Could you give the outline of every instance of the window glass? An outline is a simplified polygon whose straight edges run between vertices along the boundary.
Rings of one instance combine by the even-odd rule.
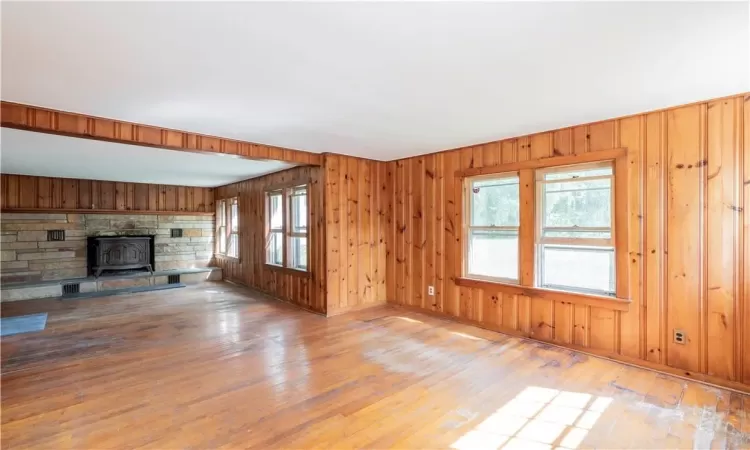
[[[483,277],[489,277],[513,280],[518,279],[518,231],[471,230],[470,235],[469,248],[468,271],[470,275],[477,275]]]
[[[541,251],[540,264],[541,275],[540,286],[550,288],[581,291],[585,292],[614,294],[615,286],[614,248],[571,246],[566,247],[551,245],[544,245]]]
[[[307,270],[307,237],[291,237],[290,240],[291,249],[290,256],[290,266],[295,269],[302,270]]]
[[[217,205],[217,237],[218,253],[222,254],[226,254],[227,247],[226,232],[226,200],[220,200]]]
[[[268,197],[269,197],[269,212],[270,220],[269,224],[271,229],[277,230],[281,230],[283,225],[283,216],[282,199],[282,195],[279,191],[278,193],[270,193]]]
[[[611,178],[601,179],[544,183],[543,213],[544,221],[544,227],[611,227]]]
[[[517,176],[498,179],[487,179],[474,181],[470,183],[471,209],[471,226],[519,226],[519,181]]]
[[[277,265],[283,265],[283,236],[281,232],[270,232],[269,236],[267,248],[267,263]]]
[[[231,206],[231,211],[230,218],[231,216],[230,228],[233,233],[238,232],[239,226],[239,218],[238,203],[235,199]]]
[[[293,232],[298,233],[307,233],[307,219],[308,215],[307,208],[307,193],[306,189],[299,189],[294,191],[291,197],[292,213],[292,222]]]
[[[229,241],[227,251],[227,255],[233,257],[238,257],[239,247],[239,239],[237,233],[231,233],[229,237]]]

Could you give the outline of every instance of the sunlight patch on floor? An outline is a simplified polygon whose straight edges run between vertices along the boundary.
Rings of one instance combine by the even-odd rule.
[[[486,339],[464,333],[463,332],[451,331],[450,333],[454,335],[473,340],[484,341],[486,341]]]
[[[577,449],[586,436],[612,401],[610,397],[595,396],[588,394],[537,387],[528,387],[473,429],[451,445],[454,450],[499,449],[509,450],[514,449],[549,449],[553,447],[561,449]]]
[[[423,323],[423,322],[418,320],[406,317],[400,316],[392,316],[395,318],[405,321],[413,323]]]

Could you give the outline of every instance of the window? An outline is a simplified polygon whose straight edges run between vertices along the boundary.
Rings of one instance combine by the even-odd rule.
[[[518,283],[519,275],[519,179],[516,173],[504,175],[494,175],[490,177],[481,177],[467,179],[469,200],[467,204],[468,224],[466,228],[466,260],[465,272],[469,277],[504,281]]]
[[[307,200],[307,186],[291,188],[290,193],[290,219],[291,227],[289,235],[290,237],[290,267],[301,270],[307,270],[307,219],[308,215]]]
[[[239,258],[239,201],[237,196],[232,198],[217,201],[216,224],[217,253],[230,257]]]
[[[276,191],[267,193],[267,215],[268,219],[267,254],[266,260],[268,264],[283,266],[283,206],[282,208],[283,198],[282,191]]]
[[[568,299],[585,303],[593,301],[589,296],[608,297],[621,303],[611,305],[616,308],[626,308],[629,301],[629,281],[628,235],[633,206],[629,204],[628,192],[630,158],[628,149],[621,148],[581,154],[520,161],[492,167],[468,168],[455,172],[462,181],[456,185],[463,193],[460,209],[462,218],[461,251],[463,257],[460,275],[454,278],[459,286],[489,288],[515,294],[544,295],[550,291],[565,291]]]
[[[267,264],[305,271],[308,269],[308,206],[307,185],[301,185],[267,192],[267,231],[266,260]]]
[[[216,221],[216,226],[217,230],[216,235],[218,248],[217,252],[221,254],[226,254],[226,215],[226,200],[219,200],[217,204]]]
[[[238,197],[229,199],[229,210],[228,232],[229,239],[227,251],[227,256],[238,258],[239,256],[239,218]]]
[[[539,170],[536,173],[537,182],[536,285],[540,287],[614,296],[615,292],[615,252],[613,236],[613,167],[611,162]]]

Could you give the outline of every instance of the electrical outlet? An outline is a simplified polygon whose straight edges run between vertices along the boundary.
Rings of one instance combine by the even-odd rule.
[[[434,296],[435,294],[434,290],[434,286],[428,286],[428,295],[430,296]]]
[[[687,343],[687,339],[686,334],[683,330],[675,329],[673,331],[673,339],[675,343],[680,344],[685,344]]]

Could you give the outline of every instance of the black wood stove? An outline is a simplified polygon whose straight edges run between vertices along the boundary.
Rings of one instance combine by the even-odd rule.
[[[99,277],[105,271],[147,270],[153,273],[154,257],[154,236],[128,236],[88,237],[88,258],[89,274]]]

